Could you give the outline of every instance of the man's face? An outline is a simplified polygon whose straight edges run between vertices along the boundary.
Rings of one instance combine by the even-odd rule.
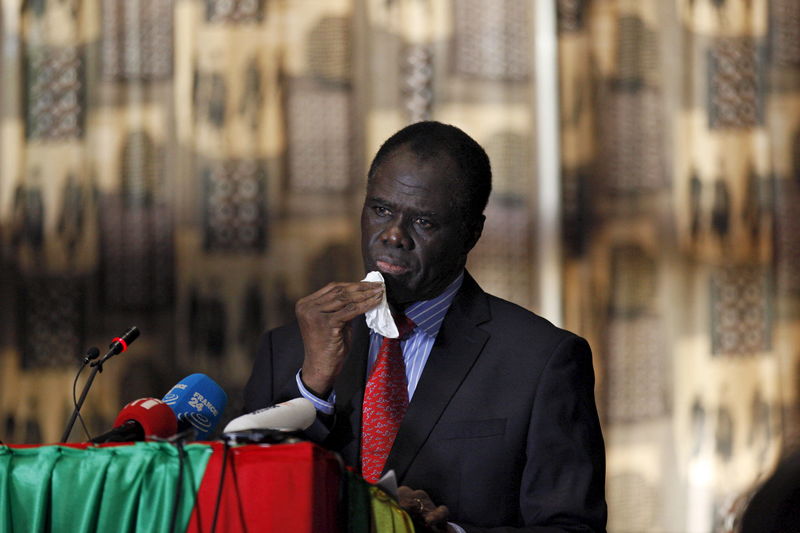
[[[366,271],[380,270],[386,281],[388,298],[391,303],[402,308],[411,302],[433,298],[442,292],[457,276],[464,266],[468,252],[480,234],[480,228],[468,229],[462,210],[453,201],[454,189],[462,186],[458,178],[458,165],[447,155],[421,160],[402,145],[388,156],[377,169],[368,187],[361,218],[362,252]]]

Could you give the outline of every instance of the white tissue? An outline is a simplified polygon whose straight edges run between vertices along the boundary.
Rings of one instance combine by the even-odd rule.
[[[389,307],[385,289],[380,304],[374,308],[365,313],[367,326],[372,330],[381,335],[387,338],[399,338],[399,332],[393,318]],[[368,273],[362,281],[384,283],[384,279],[381,273],[377,271],[373,271]]]

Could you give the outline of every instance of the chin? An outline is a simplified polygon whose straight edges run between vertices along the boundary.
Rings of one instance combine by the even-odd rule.
[[[390,302],[396,305],[408,304],[418,300],[414,295],[414,290],[409,287],[395,276],[383,273],[387,288],[387,297]]]

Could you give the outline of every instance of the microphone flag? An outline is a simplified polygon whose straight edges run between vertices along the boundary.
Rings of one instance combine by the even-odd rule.
[[[306,398],[300,397],[240,416],[232,420],[224,429],[222,433],[267,429],[288,432],[305,430],[313,424],[316,418],[316,410],[313,404]]]
[[[183,431],[192,426],[196,431],[196,440],[206,440],[219,423],[227,402],[227,396],[223,389],[209,377],[201,373],[196,373],[187,376],[169,390],[162,400],[173,410],[178,419],[178,430]]]
[[[117,416],[113,424],[113,429],[90,440],[94,443],[117,442],[132,442],[141,441],[151,437],[168,438],[175,434],[178,426],[176,417],[172,410],[162,401],[156,398],[141,398],[131,402],[124,406]]]

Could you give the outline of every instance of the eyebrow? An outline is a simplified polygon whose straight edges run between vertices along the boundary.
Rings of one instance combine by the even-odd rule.
[[[371,196],[367,198],[365,203],[375,203],[382,204],[390,208],[395,209],[397,205],[385,199],[377,196]],[[418,216],[434,218],[439,216],[438,212],[432,211],[415,211],[412,213],[414,216]]]

